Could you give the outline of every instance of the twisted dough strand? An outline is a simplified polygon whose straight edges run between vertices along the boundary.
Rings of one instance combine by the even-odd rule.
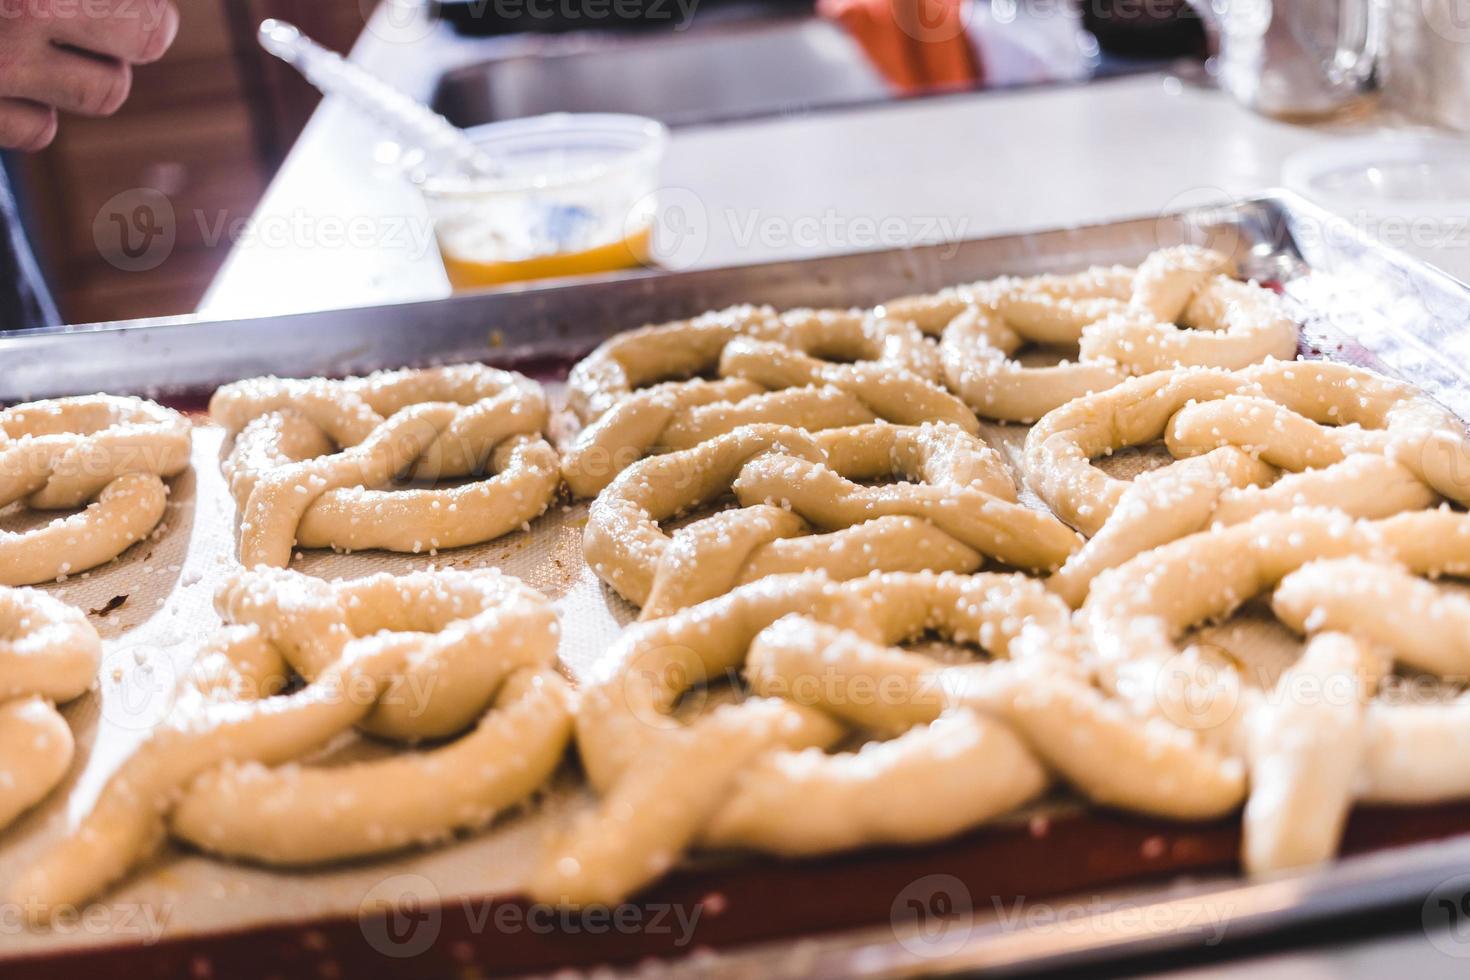
[[[911,843],[943,837],[1009,810],[1042,792],[1052,767],[1096,798],[1180,816],[1215,815],[1237,806],[1244,790],[1241,768],[1203,747],[1187,732],[1132,721],[1090,687],[1078,661],[1067,608],[1036,582],[1019,575],[877,574],[843,583],[812,573],[761,580],[661,620],[640,624],[623,637],[589,682],[577,724],[578,751],[602,802],[552,847],[532,885],[533,897],[572,904],[618,901],[666,869],[690,845],[755,847],[786,854],[810,854],[881,842]],[[742,667],[755,696],[684,723],[673,717],[679,700]],[[958,642],[979,642],[1003,660],[951,666],[889,646],[932,631]],[[852,752],[827,753],[854,727],[892,737]],[[943,801],[917,810],[893,802],[913,799]]]
[[[932,379],[939,377],[936,355],[917,332],[902,319],[871,317],[859,311],[797,309],[778,314],[772,307],[743,305],[706,313],[692,319],[645,327],[615,335],[573,367],[569,380],[569,405],[584,422],[592,421],[641,388],[660,382],[697,376],[716,367],[727,344],[739,336],[772,341],[819,358],[841,362],[876,361]]]
[[[1191,245],[1156,250],[1135,270],[1118,267],[1095,268],[1073,275],[999,279],[946,290],[931,297],[910,297],[886,303],[880,309],[887,314],[911,318],[930,330],[942,330],[941,355],[946,382],[979,415],[994,419],[1030,422],[1077,397],[1111,388],[1129,376],[1180,366],[1208,366],[1233,369],[1274,358],[1291,359],[1297,352],[1297,328],[1271,290],[1231,279],[1235,264],[1225,255]],[[1079,347],[1080,359],[1049,366],[1024,366],[1015,356],[1028,344]]]
[[[167,829],[206,849],[273,863],[307,863],[394,849],[484,823],[497,810],[541,786],[559,760],[571,723],[569,691],[553,670],[557,633],[555,615],[543,597],[514,579],[489,570],[424,572],[330,584],[287,571],[263,569],[234,577],[216,600],[229,625],[210,640],[166,724],[154,730],[109,780],[87,818],[20,875],[11,894],[48,915],[86,901],[145,858]],[[452,735],[484,715],[476,730],[447,748],[332,769],[265,769],[295,760],[353,726],[404,740]],[[293,673],[309,682],[294,693],[277,694]],[[504,756],[511,743],[526,755],[513,765]]]
[[[1470,515],[1443,510],[1411,512],[1376,521],[1355,521],[1340,512],[1308,510],[1260,515],[1247,523],[1191,535],[1100,575],[1081,613],[1099,659],[1103,684],[1132,704],[1135,710],[1199,729],[1208,742],[1249,760],[1252,792],[1245,811],[1245,865],[1254,872],[1323,861],[1334,853],[1352,800],[1426,802],[1470,795],[1470,767],[1455,747],[1465,745],[1470,703],[1464,696],[1444,704],[1405,704],[1373,698],[1394,660],[1459,681],[1470,673],[1470,645],[1465,644],[1466,600],[1433,587],[1423,576],[1470,575]],[[1207,664],[1195,647],[1179,648],[1178,639],[1194,624],[1227,614],[1256,594],[1274,589],[1272,605],[1279,619],[1310,638],[1304,654],[1267,695],[1247,686],[1233,667]]]
[[[517,374],[468,364],[418,371],[393,371],[340,381],[261,378],[224,386],[211,398],[210,414],[237,437],[225,467],[241,517],[240,558],[244,566],[286,567],[293,547],[377,548],[414,553],[481,542],[501,536],[541,515],[558,488],[558,457],[542,436],[548,410],[541,386]],[[474,477],[463,485],[444,488],[385,489],[397,479],[434,481]]]
[[[69,769],[75,748],[72,733],[54,705],[80,696],[92,686],[101,658],[101,641],[81,611],[37,590],[0,587],[0,768],[5,778],[0,781],[0,830],[50,793]]]
[[[190,425],[181,414],[143,399],[97,395],[27,403],[0,411],[0,509],[20,500],[33,509],[68,509],[86,505],[82,512],[25,532],[0,531],[0,585],[27,585],[51,580],[104,564],[153,531],[165,513],[167,489],[162,479],[175,476],[189,465]]]
[[[1004,465],[988,446],[955,427],[870,425],[815,433],[778,426],[747,426],[691,449],[650,458],[630,468],[592,504],[583,550],[593,570],[622,596],[644,607],[644,619],[664,615],[765,575],[821,567],[837,578],[852,578],[876,570],[975,570],[987,555],[1019,567],[1055,568],[1077,544],[1077,537],[1051,516],[1016,503],[1016,490]],[[665,534],[659,523],[710,503],[732,490],[742,506]],[[864,486],[863,482],[885,478],[913,481],[891,486]]]
[[[651,453],[692,447],[747,424],[790,424],[814,431],[884,420],[900,424],[945,421],[976,433],[977,421],[964,405],[937,384],[938,370],[936,351],[913,324],[852,311],[795,310],[779,314],[769,308],[739,307],[687,321],[645,328],[608,340],[573,370],[570,383],[571,403],[586,425],[565,453],[562,472],[575,497],[591,497],[607,487],[624,468]],[[713,372],[719,380],[696,377]]]
[[[1072,604],[1080,604],[1098,573],[1150,548],[1217,523],[1236,523],[1265,511],[1326,504],[1359,517],[1376,518],[1432,505],[1438,492],[1466,496],[1470,483],[1458,485],[1435,463],[1454,445],[1470,464],[1470,449],[1452,416],[1410,386],[1350,366],[1323,362],[1269,362],[1234,372],[1192,369],[1154,373],[1078,400],[1050,413],[1028,433],[1024,463],[1028,482],[1063,519],[1092,536],[1089,542],[1057,575],[1052,585]],[[1161,438],[1180,462],[1129,481],[1112,478],[1091,462],[1094,458]]]

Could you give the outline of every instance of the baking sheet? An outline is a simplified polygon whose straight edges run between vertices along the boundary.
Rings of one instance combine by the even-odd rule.
[[[1283,281],[1286,294],[1310,308],[1306,336],[1328,354],[1406,375],[1464,414],[1469,386],[1459,359],[1434,353],[1462,349],[1468,306],[1456,284],[1348,237],[1315,258],[1301,235],[1305,214],[1324,229],[1329,219],[1275,198],[1164,218],[964,244],[945,256],[925,250],[465,297],[442,303],[249,323],[162,324],[140,330],[106,327],[48,336],[0,337],[0,399],[103,389],[173,393],[265,371],[334,373],[474,357],[521,363],[560,362],[591,345],[603,332],[742,300],[768,300],[784,306],[863,303],[1003,272],[1068,271],[1094,262],[1135,261],[1152,248],[1186,239],[1235,249],[1253,274]],[[66,711],[79,737],[78,767],[69,783],[0,840],[0,881],[86,809],[108,771],[160,714],[198,635],[218,622],[210,607],[214,585],[233,565],[233,508],[218,469],[220,430],[203,424],[196,432],[194,468],[176,482],[164,530],[116,563],[48,588],[90,611],[108,645],[99,688]],[[295,923],[333,915],[352,917],[365,903],[403,889],[424,900],[513,893],[539,852],[542,836],[585,800],[575,781],[567,777],[533,810],[502,819],[487,833],[440,848],[314,872],[280,873],[172,850],[110,895],[74,927],[34,932],[0,921],[0,955],[31,954],[205,934],[265,923]],[[600,585],[580,559],[580,532],[585,506],[557,507],[531,529],[485,546],[432,556],[308,554],[293,567],[328,578],[441,565],[494,565],[521,576],[554,598],[565,625],[562,655],[573,675],[583,673],[633,611]],[[1006,963],[999,955],[1027,930],[1001,929],[980,909],[955,949],[912,948],[896,922],[878,932],[752,952],[752,962],[788,968],[801,957],[866,956],[863,962],[886,971]],[[1247,624],[1220,633],[1219,642],[1233,652],[1261,650],[1278,664],[1289,660],[1291,639],[1278,629]],[[283,322],[295,337],[309,326],[310,354],[272,343]],[[1013,451],[1024,431],[996,425],[986,434]],[[1034,963],[1068,945],[1052,941],[1014,961]],[[334,758],[379,750],[361,741],[333,747]],[[1142,936],[1152,943],[1181,930],[1164,928]],[[1250,903],[1234,902],[1234,919],[1244,923]],[[85,343],[88,357],[57,357]],[[739,970],[739,957],[717,962]]]
[[[234,561],[234,506],[218,466],[223,430],[202,424],[194,432],[193,469],[175,482],[163,528],[111,564],[43,589],[87,611],[104,639],[104,662],[96,690],[66,707],[65,714],[79,738],[78,762],[69,781],[0,839],[0,880],[10,881],[23,863],[86,811],[108,774],[168,708],[177,680],[192,660],[197,639],[220,625],[212,604],[215,588],[238,566]],[[279,873],[167,849],[160,859],[101,899],[84,930],[7,930],[0,940],[6,954],[116,941],[142,926],[146,938],[356,911],[363,898],[386,877],[410,869],[434,882],[444,896],[511,891],[521,882],[537,849],[535,837],[559,808],[555,799],[531,816],[506,819],[491,833],[440,848],[320,871]],[[489,544],[432,557],[365,552],[348,555],[308,552],[292,566],[314,576],[337,578],[432,567],[499,567],[519,576],[552,597],[564,622],[578,624],[567,630],[560,653],[572,674],[580,674],[632,613],[621,600],[603,592],[580,558],[580,529],[586,508],[555,505],[552,514],[532,528]],[[373,755],[381,747],[363,740],[333,745],[327,760]]]

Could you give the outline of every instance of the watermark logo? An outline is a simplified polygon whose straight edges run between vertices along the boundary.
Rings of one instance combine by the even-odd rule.
[[[1170,198],[1161,209],[1155,225],[1154,237],[1157,247],[1169,247],[1181,241],[1231,255],[1242,242],[1236,214],[1240,199],[1220,187],[1202,186],[1184,190]]]
[[[1159,670],[1155,683],[1155,698],[1161,712],[1169,721],[1186,730],[1203,731],[1216,728],[1226,723],[1235,715],[1240,699],[1240,676],[1234,668],[1209,659],[1203,659],[1196,653],[1175,655]]]
[[[708,246],[710,234],[710,219],[703,200],[694,191],[681,187],[669,187],[644,196],[630,209],[624,232],[626,237],[631,239],[647,229],[650,214],[652,218],[650,257],[655,264],[669,270],[682,271],[691,268],[701,260]]]
[[[104,658],[101,673],[103,687],[102,716],[111,725],[124,731],[143,732],[152,730],[167,717],[177,701],[180,677],[176,661],[177,651],[189,644],[181,643],[170,647],[162,647],[149,644],[136,644],[116,648]]]
[[[1448,879],[1435,888],[1426,899],[1421,910],[1421,921],[1427,938],[1436,949],[1448,956],[1461,959],[1470,959],[1470,874],[1463,874]]]
[[[1470,0],[1421,0],[1421,9],[1426,22],[1433,31],[1441,37],[1453,43],[1462,44],[1470,42]]]
[[[174,209],[167,196],[154,188],[133,188],[116,194],[101,206],[93,221],[93,240],[99,252],[110,264],[123,271],[138,272],[155,269],[169,257],[176,243],[177,229]]]
[[[896,24],[907,36],[924,43],[943,43],[960,37],[967,32],[974,11],[974,4],[965,0],[894,0],[889,7]]]
[[[364,20],[368,32],[378,39],[399,44],[412,44],[424,40],[436,29],[439,18],[439,7],[424,0],[358,0],[359,11]]]
[[[958,950],[967,942],[974,928],[974,917],[971,893],[963,881],[951,874],[931,874],[915,880],[898,893],[890,908],[890,920],[897,941],[907,951],[917,956],[929,958],[946,956]]]
[[[442,925],[441,896],[432,881],[418,874],[401,874],[384,879],[367,892],[359,904],[359,919],[364,938],[373,949],[387,957],[406,958],[420,955],[429,949],[438,938]]]
[[[683,727],[683,721],[662,709],[666,694],[673,693],[679,697],[679,713],[690,717],[699,716],[708,702],[710,680],[703,661],[695,651],[687,647],[672,645],[651,652],[637,665],[625,671],[622,680],[624,702],[631,715],[648,727],[660,731],[677,731]]]

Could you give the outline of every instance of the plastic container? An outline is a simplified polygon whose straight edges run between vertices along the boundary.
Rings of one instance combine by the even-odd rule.
[[[413,174],[426,202],[449,280],[456,290],[552,277],[594,274],[639,266],[648,262],[653,223],[656,215],[658,172],[667,141],[667,131],[659,122],[638,116],[605,114],[556,114],[489,124],[467,131],[502,169],[495,177]]]
[[[1283,166],[1282,176],[1285,186],[1346,219],[1353,227],[1393,247],[1406,251],[1470,283],[1470,166],[1470,139],[1435,133],[1391,132],[1374,136],[1342,139],[1292,155]]]

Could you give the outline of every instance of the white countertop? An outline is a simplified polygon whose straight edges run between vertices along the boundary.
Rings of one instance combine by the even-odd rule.
[[[672,267],[712,266],[923,243],[1135,216],[1239,196],[1280,184],[1283,161],[1297,151],[1344,138],[1344,132],[1280,123],[1251,114],[1219,93],[1160,74],[1074,86],[952,96],[865,108],[674,131],[663,172],[665,218],[659,230],[659,252]],[[386,139],[348,107],[328,101],[312,119],[200,309],[218,316],[239,316],[439,297],[449,293],[418,192],[391,169],[372,162]]]

